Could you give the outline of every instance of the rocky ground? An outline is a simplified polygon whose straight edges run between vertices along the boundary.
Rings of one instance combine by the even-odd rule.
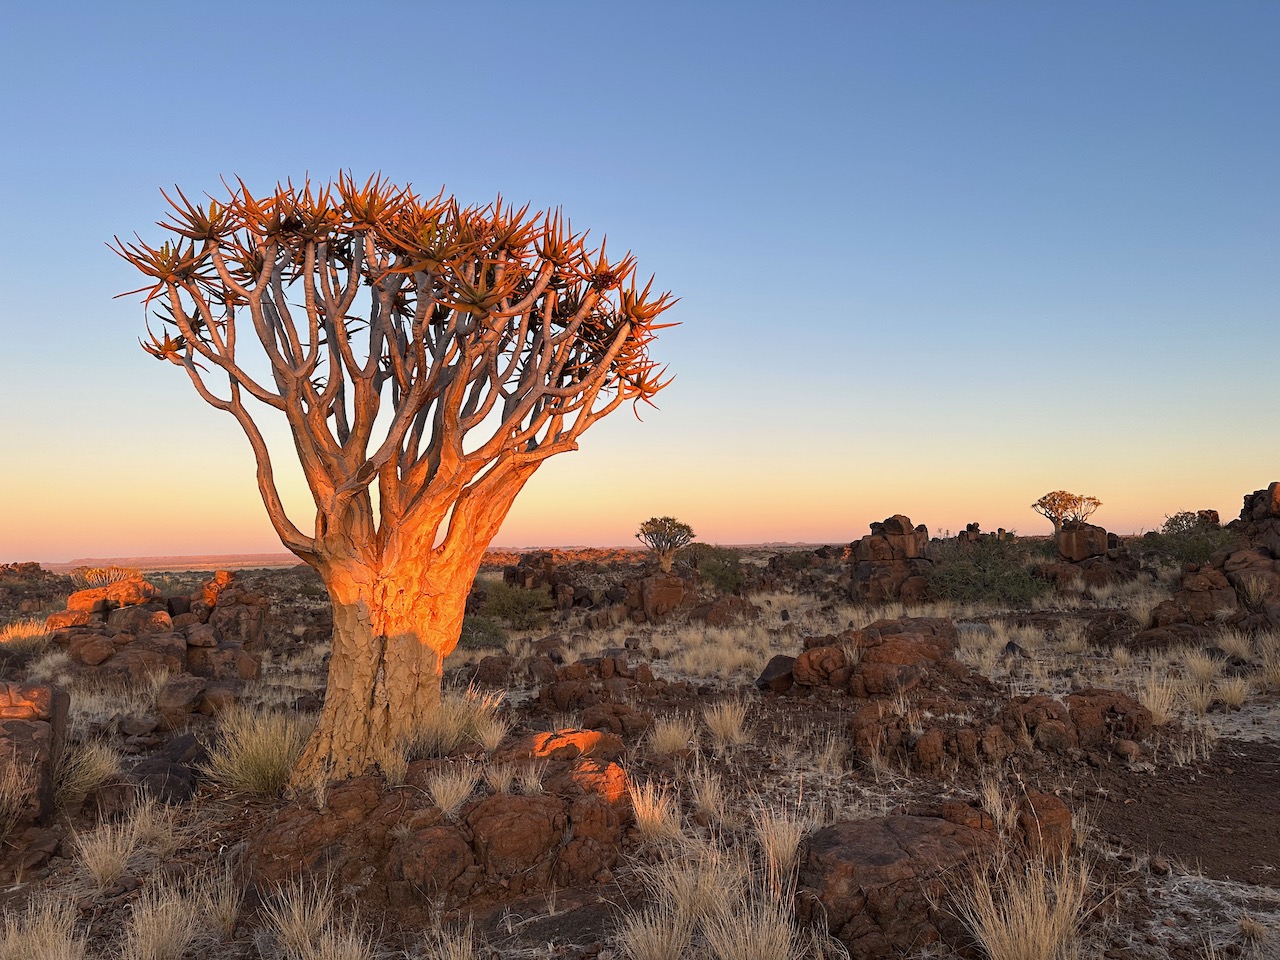
[[[42,904],[60,903],[91,957],[138,956],[142,924],[165,898],[201,921],[170,955],[222,958],[398,955],[519,957],[738,956],[719,942],[714,910],[694,911],[683,941],[642,953],[641,920],[663,917],[662,878],[693,877],[728,891],[727,926],[751,932],[768,903],[785,905],[764,923],[792,931],[799,956],[982,957],[958,903],[979,875],[1000,884],[1060,858],[1088,869],[1079,939],[1083,957],[1280,957],[1280,646],[1260,578],[1274,575],[1274,548],[1255,536],[1203,565],[1162,570],[1087,530],[1039,568],[1055,586],[1025,603],[930,599],[929,538],[905,518],[891,518],[856,545],[737,557],[736,584],[726,584],[716,554],[664,576],[637,554],[499,557],[476,584],[464,643],[445,665],[453,703],[485,701],[499,727],[367,776],[291,795],[264,795],[230,785],[212,770],[233,706],[305,718],[321,705],[330,621],[323,587],[306,568],[147,575],[83,592],[67,577],[24,565],[0,569],[0,623],[41,622],[39,638],[11,628],[0,648],[8,765],[28,777],[0,857],[9,944],[28,943]],[[66,790],[66,760],[94,747],[119,759],[115,770],[79,793]],[[108,879],[90,862],[91,842],[132,823],[136,842]],[[291,890],[332,900],[310,932],[289,934],[280,911]],[[453,809],[441,796],[443,776],[473,777]]]

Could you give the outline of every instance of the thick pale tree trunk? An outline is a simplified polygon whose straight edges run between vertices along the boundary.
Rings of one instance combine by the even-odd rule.
[[[292,776],[294,788],[361,774],[396,750],[421,719],[439,708],[443,659],[456,645],[461,630],[466,599],[478,568],[471,563],[455,564],[449,570],[441,559],[403,560],[391,569],[376,571],[356,562],[337,563],[322,571],[333,607],[334,631],[325,702],[319,721]]]

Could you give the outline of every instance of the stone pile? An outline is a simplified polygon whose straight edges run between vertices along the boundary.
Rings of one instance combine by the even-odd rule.
[[[138,684],[169,675],[159,697],[162,728],[175,729],[194,711],[211,714],[237,694],[244,681],[258,677],[269,603],[265,596],[238,588],[233,573],[221,571],[192,595],[161,598],[158,589],[140,576],[71,594],[64,611],[50,615],[45,623],[53,642],[66,651],[77,674],[90,674],[102,680]]]
[[[495,753],[491,764],[545,765],[542,793],[477,793],[450,818],[432,804],[426,785],[428,774],[451,760],[420,760],[411,765],[404,788],[388,789],[380,776],[365,776],[330,785],[323,808],[300,799],[272,815],[247,843],[246,867],[260,888],[309,875],[361,891],[362,903],[429,912],[477,897],[530,894],[551,888],[608,882],[621,855],[625,824],[631,818],[626,774],[617,762],[624,750],[618,737],[589,731],[566,730],[527,736]]]
[[[931,564],[925,554],[930,535],[924,525],[914,526],[907,516],[895,515],[882,522],[871,524],[871,533],[850,544],[852,600],[874,604],[898,599],[905,603],[917,603],[926,599],[928,588],[926,574]]]
[[[1017,754],[1034,758],[1037,750],[1102,765],[1114,754],[1130,760],[1141,753],[1140,743],[1153,729],[1151,713],[1123,692],[1093,689],[1078,691],[1059,701],[1044,696],[1005,698],[990,681],[953,658],[956,638],[954,623],[943,618],[904,618],[878,621],[863,629],[846,631],[838,635],[804,638],[805,650],[790,663],[775,657],[757,682],[758,687],[778,692],[808,693],[839,692],[855,698],[849,733],[855,754],[865,761],[896,760],[929,777],[940,775],[951,765],[975,766]]]
[[[1186,564],[1175,593],[1152,611],[1152,627],[1133,636],[1132,644],[1140,648],[1155,648],[1184,643],[1207,642],[1220,626],[1232,626],[1247,632],[1280,630],[1280,482],[1244,496],[1240,517],[1227,526],[1241,538],[1238,544],[1220,551],[1203,564]]]

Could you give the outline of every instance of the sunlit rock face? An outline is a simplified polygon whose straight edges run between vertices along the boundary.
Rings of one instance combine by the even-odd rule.
[[[0,681],[0,768],[0,775],[22,785],[20,802],[17,806],[15,829],[46,821],[53,814],[53,762],[62,749],[69,703],[67,691],[52,686]]]

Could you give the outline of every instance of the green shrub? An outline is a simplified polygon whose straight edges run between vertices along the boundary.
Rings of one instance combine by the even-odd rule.
[[[732,594],[737,592],[742,585],[743,579],[741,563],[741,551],[731,548],[696,542],[682,548],[677,557],[677,563],[683,568],[697,572],[702,579],[716,588],[720,592]]]
[[[509,639],[503,627],[490,618],[475,614],[469,614],[464,617],[463,624],[457,648],[464,650],[502,647]]]
[[[1146,557],[1179,565],[1187,563],[1204,563],[1217,552],[1233,544],[1237,538],[1233,531],[1220,527],[1217,523],[1191,511],[1183,511],[1166,517],[1160,531],[1146,534],[1143,538],[1141,548]]]
[[[988,602],[1018,605],[1026,604],[1050,588],[1049,583],[1034,574],[1035,548],[1017,539],[997,540],[993,538],[985,538],[974,543],[962,543],[954,539],[932,543],[929,553],[932,564],[927,574],[931,596],[937,599],[967,602]]]
[[[482,597],[476,607],[475,613],[482,618],[502,624],[514,630],[527,630],[538,626],[546,621],[546,612],[551,603],[549,591],[545,588],[526,590],[498,581],[489,581],[477,584],[477,591]]]

